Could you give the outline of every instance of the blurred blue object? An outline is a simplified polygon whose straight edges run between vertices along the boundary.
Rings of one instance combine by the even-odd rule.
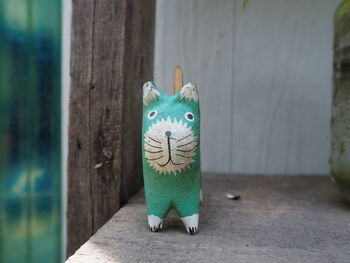
[[[32,263],[36,262],[57,263],[62,261],[61,176],[61,98],[60,90],[61,86],[61,0],[0,0],[0,152],[0,263]]]

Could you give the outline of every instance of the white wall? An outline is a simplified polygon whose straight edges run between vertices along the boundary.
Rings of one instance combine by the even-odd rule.
[[[241,0],[157,0],[155,60],[155,81],[159,87],[170,93],[172,88],[172,76],[175,65],[180,65],[184,68],[185,80],[197,82],[200,93],[202,116],[202,167],[204,171],[273,174],[327,174],[329,169],[328,163],[330,144],[330,115],[332,80],[332,18],[335,8],[342,0],[252,0],[246,10],[242,10]]]

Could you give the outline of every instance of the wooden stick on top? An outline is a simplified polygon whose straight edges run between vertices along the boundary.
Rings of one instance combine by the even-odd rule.
[[[176,94],[180,91],[183,86],[183,72],[181,67],[180,66],[176,66],[174,74],[174,94]]]

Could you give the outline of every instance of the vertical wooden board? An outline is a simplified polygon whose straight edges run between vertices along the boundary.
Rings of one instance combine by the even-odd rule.
[[[70,134],[69,143],[68,182],[68,255],[72,253],[105,223],[143,184],[142,176],[141,151],[141,119],[142,83],[152,77],[153,67],[154,1],[142,2],[134,0],[130,1],[91,0],[85,3],[78,1],[73,2],[71,68]]]
[[[233,127],[233,164],[231,171],[249,173],[275,173],[279,174],[298,173],[328,173],[328,161],[330,145],[330,117],[332,58],[332,16],[336,6],[341,1],[313,0],[308,1],[267,0],[263,1],[251,1],[246,10],[236,9],[238,18],[236,40],[235,57]]]
[[[155,59],[155,79],[157,86],[170,94],[172,93],[173,71],[176,65],[180,65],[183,69],[184,75],[184,83],[191,81],[198,83],[201,106],[201,134],[202,168],[207,171],[214,171],[229,172],[231,168],[231,116],[232,106],[231,102],[232,90],[232,79],[233,51],[234,42],[233,35],[234,13],[235,5],[234,1],[226,0],[213,1],[207,0],[173,1],[165,0],[157,0]]]
[[[121,166],[122,154],[122,139],[121,134],[122,130],[123,84],[123,64],[125,44],[124,34],[125,6],[125,1],[95,0],[94,12],[93,35],[92,66],[92,80],[90,84],[89,110],[90,120],[89,126],[90,134],[90,164],[92,211],[92,224],[93,232],[96,232],[120,207]]]
[[[122,143],[123,154],[122,155],[122,179],[121,202],[124,203],[132,197],[140,188],[143,184],[142,171],[141,145],[142,103],[142,87],[143,83],[153,78],[153,61],[154,39],[155,9],[155,0],[143,1],[134,0],[127,1],[126,12],[126,20],[125,41],[127,44],[124,51],[123,78],[123,110]]]
[[[71,92],[70,99],[69,132],[68,176],[67,181],[68,186],[67,199],[67,231],[68,235],[67,246],[67,256],[71,255],[80,245],[92,235],[93,231],[93,226],[91,210],[92,208],[92,198],[89,194],[91,190],[90,163],[90,142],[89,125],[90,127],[89,107],[90,85],[92,78],[93,20],[94,4],[93,0],[78,0],[73,2],[72,9],[71,59]]]

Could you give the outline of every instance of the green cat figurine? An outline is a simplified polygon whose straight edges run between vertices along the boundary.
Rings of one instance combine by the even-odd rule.
[[[142,138],[143,172],[149,228],[153,233],[163,228],[163,220],[171,209],[175,209],[183,222],[189,234],[194,235],[198,229],[199,209],[201,197],[200,145],[200,116],[198,91],[195,85],[190,83],[185,85],[177,94],[169,96],[156,88],[153,82],[146,82],[143,87],[143,115]]]

